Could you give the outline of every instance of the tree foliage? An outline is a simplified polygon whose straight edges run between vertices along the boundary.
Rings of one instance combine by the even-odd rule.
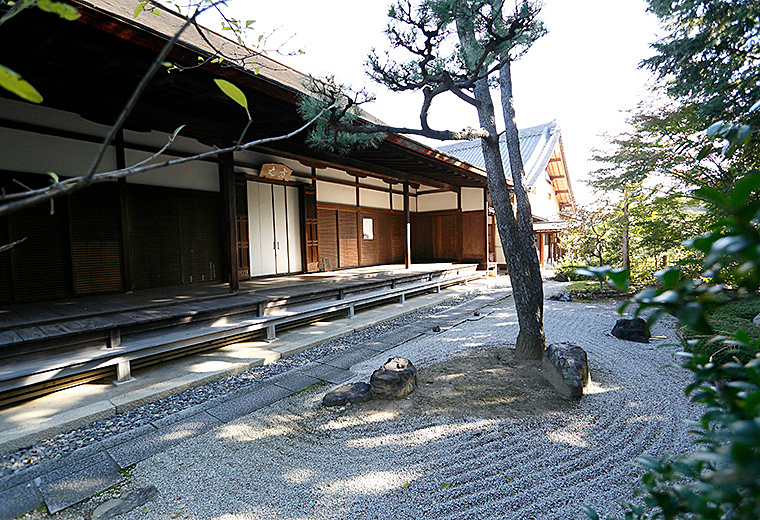
[[[323,119],[333,130],[320,135],[315,131],[311,137],[334,150],[344,149],[338,138],[345,134],[386,132],[420,135],[439,140],[480,139],[487,173],[488,190],[496,212],[497,224],[512,282],[520,330],[517,340],[517,357],[539,359],[546,345],[543,327],[543,290],[533,231],[531,210],[524,184],[524,173],[515,118],[510,63],[519,57],[546,31],[539,17],[540,5],[535,1],[522,0],[513,6],[502,0],[423,0],[416,4],[409,0],[399,0],[390,8],[387,34],[391,48],[388,53],[373,52],[368,59],[369,74],[375,80],[395,92],[421,92],[420,128],[403,128],[356,120],[346,108],[362,100],[341,101]],[[480,126],[459,131],[433,129],[429,123],[429,114],[434,100],[447,92],[475,108]],[[502,161],[494,105],[491,94],[491,88],[498,88],[505,122],[505,133],[516,205],[513,210]],[[338,89],[328,80],[325,87],[313,89],[317,98]],[[321,105],[316,105],[302,113],[307,117]]]

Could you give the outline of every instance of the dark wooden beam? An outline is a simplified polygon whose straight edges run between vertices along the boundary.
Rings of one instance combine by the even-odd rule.
[[[238,243],[236,219],[237,215],[236,208],[234,165],[234,158],[232,153],[219,154],[219,169],[220,189],[222,196],[222,208],[223,216],[222,221],[221,246],[229,277],[229,291],[235,293],[239,291],[239,280]]]

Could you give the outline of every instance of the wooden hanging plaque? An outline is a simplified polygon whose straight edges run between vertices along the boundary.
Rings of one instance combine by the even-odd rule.
[[[284,165],[275,163],[267,163],[262,165],[260,172],[260,177],[284,181],[289,181],[293,170]]]

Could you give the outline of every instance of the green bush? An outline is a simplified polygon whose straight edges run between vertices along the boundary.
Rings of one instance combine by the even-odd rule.
[[[561,264],[554,270],[558,274],[563,274],[567,276],[572,281],[594,280],[594,278],[592,277],[579,274],[576,271],[585,267],[585,266],[569,264]]]
[[[732,336],[742,329],[746,332],[751,342],[760,341],[760,328],[753,324],[752,319],[760,313],[760,295],[750,295],[739,299],[718,298],[719,301],[725,301],[722,305],[707,314],[707,321],[716,333],[720,336]],[[757,353],[756,349],[745,348],[740,345],[725,345],[721,342],[713,340],[714,336],[708,335],[701,335],[686,325],[681,331],[685,351],[695,354],[702,354],[710,356],[713,362],[721,364],[735,360],[742,363],[750,361]]]
[[[691,353],[684,353],[685,367],[693,373],[693,382],[684,390],[692,401],[705,404],[706,410],[692,432],[701,450],[686,456],[655,459],[643,457],[636,460],[645,470],[636,493],[643,499],[643,506],[624,502],[625,520],[756,520],[760,518],[760,339],[755,326],[749,323],[760,305],[760,171],[752,171],[738,181],[729,194],[709,189],[697,190],[696,195],[724,209],[727,216],[716,224],[711,232],[688,243],[691,248],[703,254],[701,277],[697,279],[686,278],[679,267],[667,268],[655,274],[660,288],[647,288],[622,307],[621,311],[630,303],[636,304],[635,316],[648,309],[650,325],[666,312],[676,317],[681,324],[702,337],[686,339]],[[620,287],[628,286],[627,273],[602,268],[588,270]],[[592,508],[584,507],[585,514],[593,520],[600,517]]]

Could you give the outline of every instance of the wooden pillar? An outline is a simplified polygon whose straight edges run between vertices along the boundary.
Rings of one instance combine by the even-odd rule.
[[[404,239],[405,247],[404,254],[405,268],[409,270],[411,263],[411,233],[410,216],[409,183],[404,181],[403,186],[404,212],[404,220],[405,224],[404,229]]]
[[[119,202],[120,206],[122,266],[123,281],[125,291],[130,292],[134,290],[134,286],[132,264],[132,244],[131,227],[129,219],[127,188],[126,178],[120,178],[118,182]],[[114,140],[115,156],[117,169],[122,169],[126,167],[126,156],[123,130],[119,130],[116,135]]]
[[[485,244],[484,248],[485,256],[485,264],[486,274],[488,277],[489,271],[489,245],[490,241],[489,226],[489,218],[488,203],[488,193],[486,188],[484,186],[483,191],[484,219],[485,223]]]
[[[237,215],[236,205],[234,169],[234,157],[232,153],[222,153],[218,158],[220,189],[222,197],[222,213],[221,248],[226,265],[229,278],[229,290],[234,293],[239,291],[239,278],[238,241],[236,219]]]

